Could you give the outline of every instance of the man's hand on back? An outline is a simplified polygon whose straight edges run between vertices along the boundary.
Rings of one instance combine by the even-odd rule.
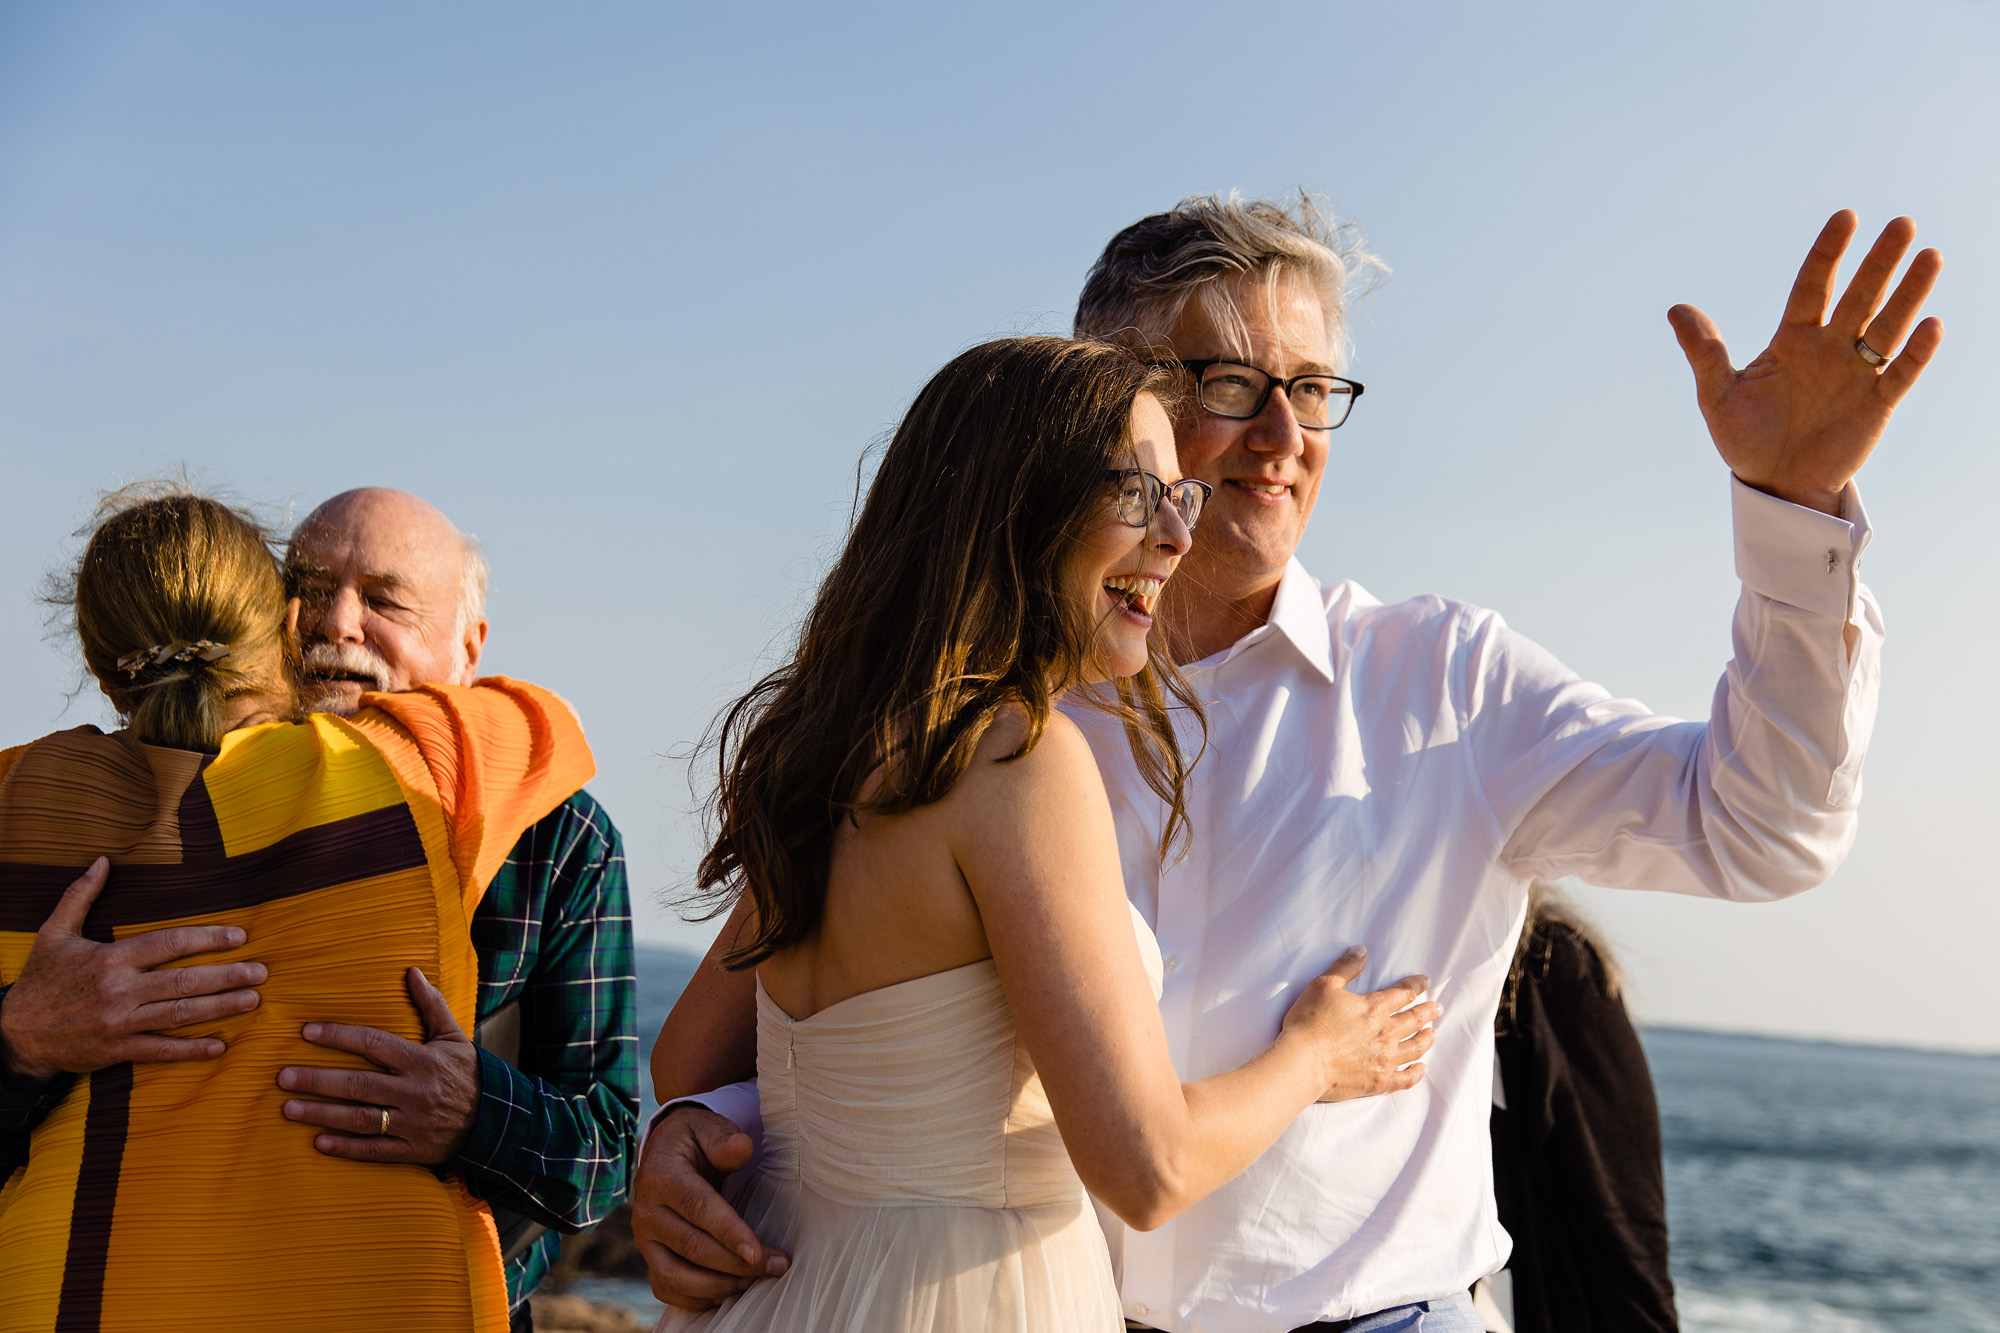
[[[1829,316],[1837,265],[1858,227],[1855,213],[1843,209],[1825,224],[1796,278],[1777,332],[1765,351],[1740,371],[1733,369],[1716,325],[1693,305],[1675,305],[1668,317],[1695,376],[1698,402],[1719,451],[1736,476],[1747,485],[1794,503],[1838,515],[1840,493],[1870,455],[1895,408],[1942,344],[1943,325],[1935,316],[1918,322],[1919,313],[1941,270],[1942,258],[1934,248],[1918,253],[1892,294],[1889,284],[1916,231],[1909,217],[1892,219],[1870,250]],[[1855,346],[1859,339],[1887,365],[1871,364]]]
[[[673,1108],[648,1134],[632,1192],[632,1225],[657,1297],[669,1305],[690,1310],[708,1309],[747,1288],[759,1278],[781,1276],[789,1265],[788,1256],[764,1246],[717,1191],[727,1175],[750,1164],[753,1142],[728,1119],[699,1106],[683,1105]]]
[[[359,1160],[441,1166],[456,1158],[470,1137],[480,1093],[478,1051],[455,1020],[443,995],[413,966],[405,979],[427,1035],[421,1044],[378,1029],[337,1023],[309,1023],[302,1028],[306,1041],[363,1056],[377,1067],[373,1070],[285,1067],[277,1077],[281,1088],[339,1101],[287,1100],[282,1109],[287,1118],[341,1132],[316,1135],[315,1148],[328,1155]]]
[[[90,910],[108,878],[109,862],[101,856],[67,889],[39,931],[19,977],[0,1004],[0,1061],[8,1084],[26,1091],[63,1073],[86,1074],[118,1064],[215,1059],[224,1053],[226,1043],[215,1037],[167,1037],[161,1030],[230,1017],[256,1008],[267,971],[262,963],[246,962],[176,967],[165,966],[188,956],[239,948],[246,934],[238,927],[170,927],[103,944],[82,934]]]

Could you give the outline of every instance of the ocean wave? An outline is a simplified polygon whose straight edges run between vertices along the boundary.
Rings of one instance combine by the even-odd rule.
[[[1805,1298],[1783,1299],[1721,1295],[1688,1288],[1684,1283],[1676,1294],[1682,1333],[1881,1333],[1883,1326]]]

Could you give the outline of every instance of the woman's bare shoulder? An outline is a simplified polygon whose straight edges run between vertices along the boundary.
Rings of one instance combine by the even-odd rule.
[[[963,836],[1017,839],[1052,822],[1071,824],[1079,817],[1109,821],[1109,805],[1090,745],[1077,725],[1059,712],[1052,712],[1032,746],[1021,751],[1030,729],[1026,711],[1017,707],[1002,714],[982,738],[969,768],[949,798],[951,821]]]
[[[1059,710],[1051,710],[1033,745],[1027,745],[1031,729],[1027,710],[1019,705],[1009,705],[998,715],[982,737],[961,786],[968,782],[979,784],[1036,784],[1062,782],[1084,774],[1100,786],[1094,755],[1081,729]]]

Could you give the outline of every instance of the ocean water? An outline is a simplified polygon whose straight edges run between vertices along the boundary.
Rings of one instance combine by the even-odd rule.
[[[2000,1330],[2000,1058],[1920,1052],[1657,1029],[1643,1033],[1662,1112],[1673,1266],[1684,1327],[1692,1333],[1751,1331],[1983,1333]]]
[[[1674,1273],[1684,1331],[1693,1333],[2000,1333],[2000,1059],[1651,1028],[1642,1034],[1661,1106]],[[646,1050],[698,961],[677,951],[644,947],[639,952],[641,1045]]]

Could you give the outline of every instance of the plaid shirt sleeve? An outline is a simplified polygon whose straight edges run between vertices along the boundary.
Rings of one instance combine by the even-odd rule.
[[[638,1087],[636,1004],[629,898],[620,837],[595,799],[580,791],[523,836],[483,896],[472,925],[481,978],[478,1014],[482,1018],[518,999],[522,1018],[519,1068],[481,1049],[482,1092],[470,1138],[456,1163],[477,1195],[563,1232],[581,1230],[601,1220],[624,1197],[636,1134]],[[509,1267],[510,1286],[524,1296],[554,1257],[558,1242],[551,1233]]]

